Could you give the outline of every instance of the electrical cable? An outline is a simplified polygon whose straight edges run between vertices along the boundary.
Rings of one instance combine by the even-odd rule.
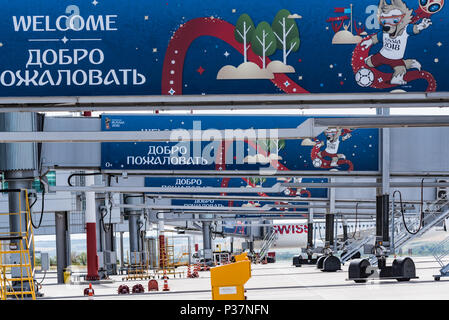
[[[96,175],[100,175],[104,174],[100,172],[97,172],[93,173],[74,173],[69,176],[67,180],[68,185],[72,187],[74,186],[71,183],[71,178],[74,176],[89,176]]]
[[[36,195],[34,200],[30,205],[30,209],[32,209],[32,208],[37,201],[38,199]],[[29,199],[32,194],[31,193],[28,195]]]
[[[109,224],[106,229],[106,226],[104,222],[104,219],[108,213],[108,209],[106,207],[104,210],[105,214],[101,214],[100,219],[104,232],[107,233],[111,230],[112,220],[112,203],[111,198],[112,198],[110,193],[108,193],[109,203]]]
[[[42,192],[42,196],[41,213],[38,225],[36,226],[33,221],[32,215],[30,212],[30,221],[34,229],[39,229],[41,226],[43,219],[44,210],[45,198],[45,189],[42,183],[41,184]],[[32,203],[34,204],[37,200],[37,196],[36,194],[36,200]],[[30,208],[31,209],[32,205]]]
[[[109,203],[109,215],[110,213],[109,222],[109,226],[108,231],[109,231],[112,225],[112,200],[111,202],[112,197],[110,193],[108,193]]]
[[[355,240],[359,240],[361,239],[356,239],[355,235],[356,235],[357,230],[358,218],[358,207],[359,203],[357,201],[355,211],[355,225],[353,234],[351,238]]]
[[[42,282],[37,282],[37,280],[33,280],[35,281],[37,285],[42,286],[42,284],[45,279],[47,272],[46,270],[44,273],[44,275],[41,281]]]
[[[423,199],[422,197],[423,195],[421,191],[421,210],[420,223],[418,229],[415,231],[410,231],[410,230],[407,225],[405,219],[405,214],[403,206],[402,197],[402,193],[399,191],[401,190],[396,190],[393,194],[393,199],[396,193],[399,193],[400,205],[401,209],[401,213],[404,226],[407,232],[412,235],[416,235],[421,229],[423,224],[423,218],[424,214],[422,209],[423,207]],[[422,186],[423,184],[423,182],[424,178],[422,181]]]
[[[321,234],[321,228],[320,223],[316,223],[319,225],[317,227],[319,232],[319,236],[321,241],[325,241],[325,238],[324,240]]]
[[[211,239],[214,240],[216,239],[216,232],[217,224],[218,223],[214,222],[215,228],[212,227],[212,223],[210,226]]]
[[[106,229],[106,226],[104,222],[104,219],[106,216],[108,212],[107,213],[107,209],[103,209],[105,210],[101,210],[105,212],[104,214],[102,213],[100,213],[100,222],[102,226],[103,231],[106,233],[108,233],[111,227],[110,225],[110,223]],[[111,218],[110,216],[110,220],[111,222]]]

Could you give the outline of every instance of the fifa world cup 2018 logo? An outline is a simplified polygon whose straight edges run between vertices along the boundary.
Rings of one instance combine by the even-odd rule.
[[[419,7],[425,12],[431,14],[433,14],[441,10],[444,5],[444,0],[419,0]]]

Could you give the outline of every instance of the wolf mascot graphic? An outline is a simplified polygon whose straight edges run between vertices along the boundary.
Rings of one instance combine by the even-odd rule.
[[[422,31],[426,29],[432,24],[431,20],[427,18],[423,18],[419,24],[412,24],[413,16],[413,10],[408,8],[406,4],[401,0],[391,0],[391,5],[384,0],[380,0],[379,7],[379,21],[382,27],[382,30],[361,43],[361,46],[367,49],[372,45],[382,42],[382,49],[377,53],[368,57],[365,62],[369,67],[374,68],[383,65],[389,65],[394,71],[390,84],[395,85],[404,85],[407,83],[404,79],[407,70],[413,68],[421,70],[421,65],[416,59],[404,59],[405,52],[409,36],[417,35]]]
[[[330,128],[325,130],[324,134],[326,138],[326,146],[323,141],[315,140],[315,144],[311,151],[311,155],[312,163],[314,167],[319,168],[328,169],[326,168],[335,169],[342,165],[347,165],[349,171],[353,171],[353,165],[351,161],[346,159],[345,155],[341,153],[338,153],[340,142],[349,139],[352,135],[351,136],[352,129],[342,129]],[[325,146],[324,150],[320,149]]]

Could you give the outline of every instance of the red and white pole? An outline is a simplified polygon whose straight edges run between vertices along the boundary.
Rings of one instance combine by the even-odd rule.
[[[86,280],[90,281],[95,280],[99,280],[98,269],[97,245],[96,234],[96,211],[95,196],[95,192],[85,192],[86,202],[85,218],[86,224],[87,253],[87,273]],[[89,176],[86,176],[85,182],[86,187],[91,186],[95,184],[95,179],[93,175]]]

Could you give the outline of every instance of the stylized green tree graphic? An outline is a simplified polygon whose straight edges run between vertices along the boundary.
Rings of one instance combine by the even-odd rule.
[[[288,18],[288,16],[292,14],[286,9],[281,9],[276,15],[273,21],[272,28],[277,41],[277,49],[283,50],[283,63],[287,65],[287,57],[291,52],[295,52],[299,49],[300,45],[299,31],[296,23],[294,19]]]
[[[266,57],[267,57],[275,53],[276,49],[276,38],[273,31],[271,27],[267,22],[263,21],[264,22],[259,23],[252,37],[251,41],[251,45],[253,52],[259,55],[263,65],[263,69],[267,68],[266,67]]]
[[[273,139],[259,139],[256,144],[266,152],[267,156],[274,151],[277,153],[285,147],[285,140]]]
[[[247,60],[247,51],[250,47],[250,41],[255,30],[255,26],[252,20],[248,14],[242,14],[239,18],[236,25],[234,34],[235,38],[238,42],[243,44],[244,52],[244,61],[246,64]]]
[[[249,182],[256,186],[262,186],[265,181],[266,183],[266,178],[260,177],[262,178],[255,177],[251,177],[250,179],[249,177]]]

